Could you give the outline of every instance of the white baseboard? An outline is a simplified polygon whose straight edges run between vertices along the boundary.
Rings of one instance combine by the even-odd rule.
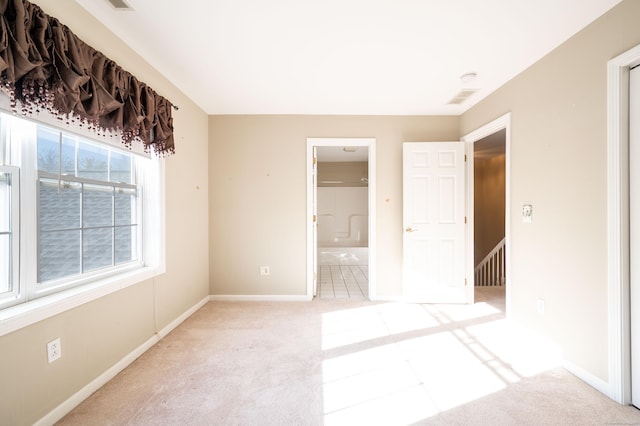
[[[43,417],[33,424],[36,426],[47,426],[52,425],[61,419],[92,394],[103,386],[164,337],[209,301],[209,297],[207,296],[166,326],[103,373]]]
[[[589,372],[578,366],[568,361],[564,360],[562,362],[562,367],[586,383],[602,393],[607,396],[611,398],[610,391],[611,391],[609,383],[608,383]]]
[[[301,302],[310,301],[314,298],[304,295],[210,295],[210,301],[231,301],[254,302],[274,301]],[[381,302],[403,302],[406,300],[402,297],[382,297],[371,298],[370,301]]]
[[[304,301],[310,301],[313,299],[305,295],[211,295],[210,298],[211,301],[249,301],[253,302],[260,301],[295,301],[299,302]]]
[[[373,297],[370,297],[369,301],[376,302],[380,302],[399,303],[404,303],[407,301],[405,297],[401,296],[377,296]]]
[[[164,337],[198,310],[207,303],[209,302],[209,297],[207,296],[200,301],[170,323],[157,332],[156,334],[160,339]]]

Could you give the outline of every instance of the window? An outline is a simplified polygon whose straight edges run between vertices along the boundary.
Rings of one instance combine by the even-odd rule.
[[[134,170],[134,156],[105,148],[43,126],[37,126],[38,210],[38,283],[42,289],[50,287],[60,280],[98,270],[112,268],[125,263],[137,261],[140,257],[137,248],[139,225],[138,209],[139,199]]]
[[[157,215],[150,215],[147,210],[157,212],[159,160],[136,154],[117,145],[51,126],[0,113],[0,224],[0,310],[56,293],[91,285],[147,267],[157,266],[159,257],[157,235],[161,223]]]

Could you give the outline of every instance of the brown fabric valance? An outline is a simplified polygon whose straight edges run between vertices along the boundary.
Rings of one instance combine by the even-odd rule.
[[[45,109],[62,119],[78,120],[99,131],[121,131],[123,144],[130,147],[133,140],[142,140],[146,151],[152,150],[161,155],[174,154],[172,104],[166,99],[101,53],[85,43],[55,18],[44,13],[40,7],[25,0],[0,0],[0,83],[10,97],[13,110],[27,115]]]

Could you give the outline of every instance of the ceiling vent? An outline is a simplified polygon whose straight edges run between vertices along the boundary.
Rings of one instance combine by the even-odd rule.
[[[478,89],[461,89],[448,103],[448,104],[453,105],[459,105],[463,103],[472,95],[478,91]]]
[[[124,0],[106,0],[113,8],[119,11],[132,10],[134,9]]]

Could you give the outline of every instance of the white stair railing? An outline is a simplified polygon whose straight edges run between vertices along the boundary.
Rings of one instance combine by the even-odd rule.
[[[506,260],[505,239],[502,239],[491,251],[475,268],[475,286],[498,286],[505,285],[506,278],[505,267]]]

